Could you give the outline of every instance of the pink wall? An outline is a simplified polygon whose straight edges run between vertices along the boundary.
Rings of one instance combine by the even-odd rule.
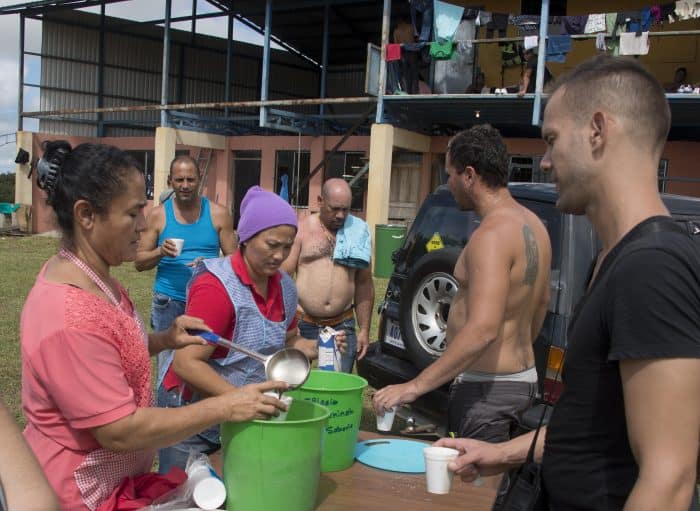
[[[261,150],[261,187],[270,190],[274,190],[275,162],[275,151],[280,150],[301,150],[310,152],[310,169],[314,168],[342,137],[336,136],[319,137],[303,136],[241,136],[227,138],[227,151],[213,151],[204,193],[207,197],[229,207],[233,203],[232,150]],[[700,154],[700,142],[686,141],[667,142],[662,158],[669,159],[669,177],[700,179],[700,168],[697,164]],[[45,202],[45,194],[36,185],[36,177],[33,173],[33,205],[32,226],[33,232],[45,232],[56,228],[52,212]],[[430,153],[424,154],[419,199],[421,203],[430,192],[432,155],[444,154],[449,137],[432,137]],[[544,151],[544,142],[539,139],[510,138],[505,140],[509,152],[515,154],[541,155]],[[137,150],[154,150],[154,141],[153,137],[108,137],[98,141],[126,149]],[[38,159],[43,152],[41,148],[42,141],[63,138],[74,146],[86,142],[97,142],[97,139],[82,137],[69,137],[38,133],[33,136],[33,156]],[[296,210],[300,218],[318,209],[317,196],[320,195],[323,173],[319,171],[311,180],[309,190],[309,207]],[[700,183],[676,182],[670,181],[667,186],[667,192],[700,197]],[[342,151],[362,151],[369,154],[370,136],[355,136],[350,138],[338,149]],[[178,149],[189,149],[191,156],[196,157],[198,148],[178,145]],[[364,217],[364,213],[357,212],[358,216]]]
[[[301,150],[310,152],[310,169],[312,170],[323,160],[326,151],[330,150],[343,138],[339,136],[324,136],[318,137],[304,136],[300,137],[292,136],[241,136],[229,138],[229,151],[242,150],[261,150],[261,181],[260,186],[268,190],[274,190],[276,151],[281,150]],[[317,198],[320,193],[323,180],[323,172],[319,171],[311,180],[309,186],[309,212],[316,211],[318,207]],[[354,136],[345,141],[339,149],[341,151],[364,151],[367,155],[369,152],[369,136]],[[309,213],[301,210],[300,215]]]

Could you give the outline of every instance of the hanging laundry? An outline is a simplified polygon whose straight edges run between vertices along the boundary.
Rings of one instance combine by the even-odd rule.
[[[555,62],[562,63],[566,61],[566,56],[571,50],[571,36],[567,34],[559,35],[548,36],[547,41],[547,47],[546,62]]]
[[[451,59],[453,55],[454,51],[453,46],[453,42],[451,40],[444,42],[430,42],[430,56],[435,60],[442,60]]]
[[[653,5],[650,9],[651,20],[652,24],[659,24],[661,23],[663,19],[661,7],[660,5]]]
[[[478,21],[477,20],[478,25],[482,26],[486,26],[488,23],[492,21],[492,13],[488,11],[479,11],[479,15],[477,19]],[[675,3],[674,5],[674,10],[675,8]]]
[[[693,18],[694,5],[695,1],[681,0],[676,1],[675,12],[677,19],[682,20],[688,20]]]
[[[606,25],[606,46],[608,51],[614,56],[619,55],[619,38],[617,35],[617,25],[618,13],[605,13]]]
[[[509,67],[520,66],[522,63],[522,54],[521,47],[515,43],[510,42],[508,43],[500,43],[499,46],[501,50],[502,63],[503,67]]]
[[[649,50],[648,32],[643,32],[641,36],[638,36],[632,32],[622,33],[620,36],[619,55],[644,55],[648,54]]]
[[[588,16],[586,15],[578,15],[576,16],[567,16],[563,17],[563,23],[565,32],[570,35],[574,35],[583,34],[587,22]]]
[[[494,32],[496,30],[498,30],[498,37],[502,38],[506,36],[507,27],[509,18],[509,14],[497,13],[492,13],[492,19],[487,25],[487,38],[493,38]]]
[[[534,48],[538,46],[538,37],[539,36],[536,35],[532,36],[525,36],[524,39],[524,43],[523,45],[525,50],[530,50],[528,49]]]
[[[425,42],[430,41],[430,35],[433,23],[433,0],[411,0],[411,6],[410,8],[411,18],[414,30],[414,34],[418,41]],[[421,19],[420,32],[418,28],[418,21],[419,15]]]
[[[626,27],[626,32],[635,32],[639,37],[643,31],[642,28],[642,13],[641,9],[636,11],[626,11],[618,14],[618,23],[620,23],[620,15],[625,19],[622,25]]]
[[[602,13],[596,14],[589,14],[586,24],[584,28],[584,33],[588,34],[602,32],[606,31],[605,18],[606,14]]]
[[[401,59],[401,44],[387,44],[386,49],[386,61],[389,62],[396,61]]]
[[[605,34],[603,33],[597,33],[596,36],[596,49],[603,52],[607,51],[606,41],[605,38]]]
[[[660,6],[661,12],[661,17],[662,21],[667,21],[670,23],[674,23],[677,19],[675,12],[675,2],[668,2]]]
[[[449,60],[436,60],[433,65],[433,91],[437,94],[446,94],[463,93],[473,81],[474,59],[474,48],[471,42],[475,37],[475,20],[462,19],[454,36],[456,42],[453,57]]]
[[[512,17],[511,22],[514,25],[518,27],[521,36],[534,35],[539,35],[540,16],[532,15],[516,15]]]
[[[452,41],[455,33],[463,15],[464,11],[464,7],[455,5],[439,0],[434,0],[434,40],[441,43],[447,41]]]

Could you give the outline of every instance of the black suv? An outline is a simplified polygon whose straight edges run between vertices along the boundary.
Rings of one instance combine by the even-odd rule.
[[[459,285],[452,275],[457,258],[480,221],[474,212],[460,210],[448,188],[443,184],[424,201],[402,245],[392,256],[395,268],[389,281],[384,301],[379,305],[380,319],[377,342],[371,344],[367,354],[358,364],[358,373],[376,388],[408,381],[443,353],[446,347],[445,332],[450,305]],[[508,188],[517,201],[537,214],[546,226],[552,243],[551,296],[547,314],[540,334],[534,346],[541,404],[554,404],[561,391],[559,372],[566,343],[567,328],[574,306],[582,295],[589,267],[599,248],[599,243],[586,217],[560,213],[555,207],[557,194],[553,184],[511,183]],[[444,427],[447,415],[447,385],[421,397],[411,405],[411,415]],[[700,199],[662,194],[664,202],[677,220],[691,220],[700,226]],[[525,418],[526,425],[536,425],[540,413],[534,411]]]

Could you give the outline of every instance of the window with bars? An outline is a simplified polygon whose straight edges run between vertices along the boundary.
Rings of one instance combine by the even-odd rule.
[[[290,202],[291,206],[307,207],[309,198],[308,178],[310,173],[310,151],[281,150],[276,152],[275,179],[275,192]]]
[[[328,163],[325,168],[324,173],[324,181],[331,178],[341,178],[346,180],[350,184],[353,196],[351,207],[352,210],[362,210],[364,205],[364,199],[367,188],[367,179],[368,175],[365,168],[366,160],[364,152],[350,151],[345,152],[338,152],[328,155]]]

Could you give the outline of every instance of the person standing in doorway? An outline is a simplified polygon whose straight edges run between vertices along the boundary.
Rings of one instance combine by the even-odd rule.
[[[221,251],[226,255],[232,254],[237,247],[232,218],[226,208],[210,201],[199,193],[201,174],[196,161],[188,155],[177,156],[171,163],[167,185],[173,189],[173,198],[152,209],[147,218],[147,229],[141,236],[135,263],[136,270],[145,271],[157,267],[151,313],[151,326],[154,332],[168,330],[176,317],[185,313],[186,295],[186,286],[192,275],[193,267],[199,260],[218,257]],[[164,362],[170,355],[170,350],[165,350],[158,355],[158,383],[159,387],[164,375]],[[173,239],[184,240],[180,253]],[[163,400],[159,394],[158,401],[160,405]]]
[[[351,188],[344,179],[334,178],[326,181],[318,198],[319,213],[307,216],[300,224],[291,252],[282,265],[282,269],[291,275],[295,273],[300,308],[297,314],[300,333],[306,339],[317,339],[320,329],[326,326],[345,332],[347,347],[340,360],[343,372],[351,372],[355,360],[364,357],[369,343],[369,332],[374,301],[374,287],[370,269],[371,239],[368,226],[365,222],[349,213],[352,200]]]

